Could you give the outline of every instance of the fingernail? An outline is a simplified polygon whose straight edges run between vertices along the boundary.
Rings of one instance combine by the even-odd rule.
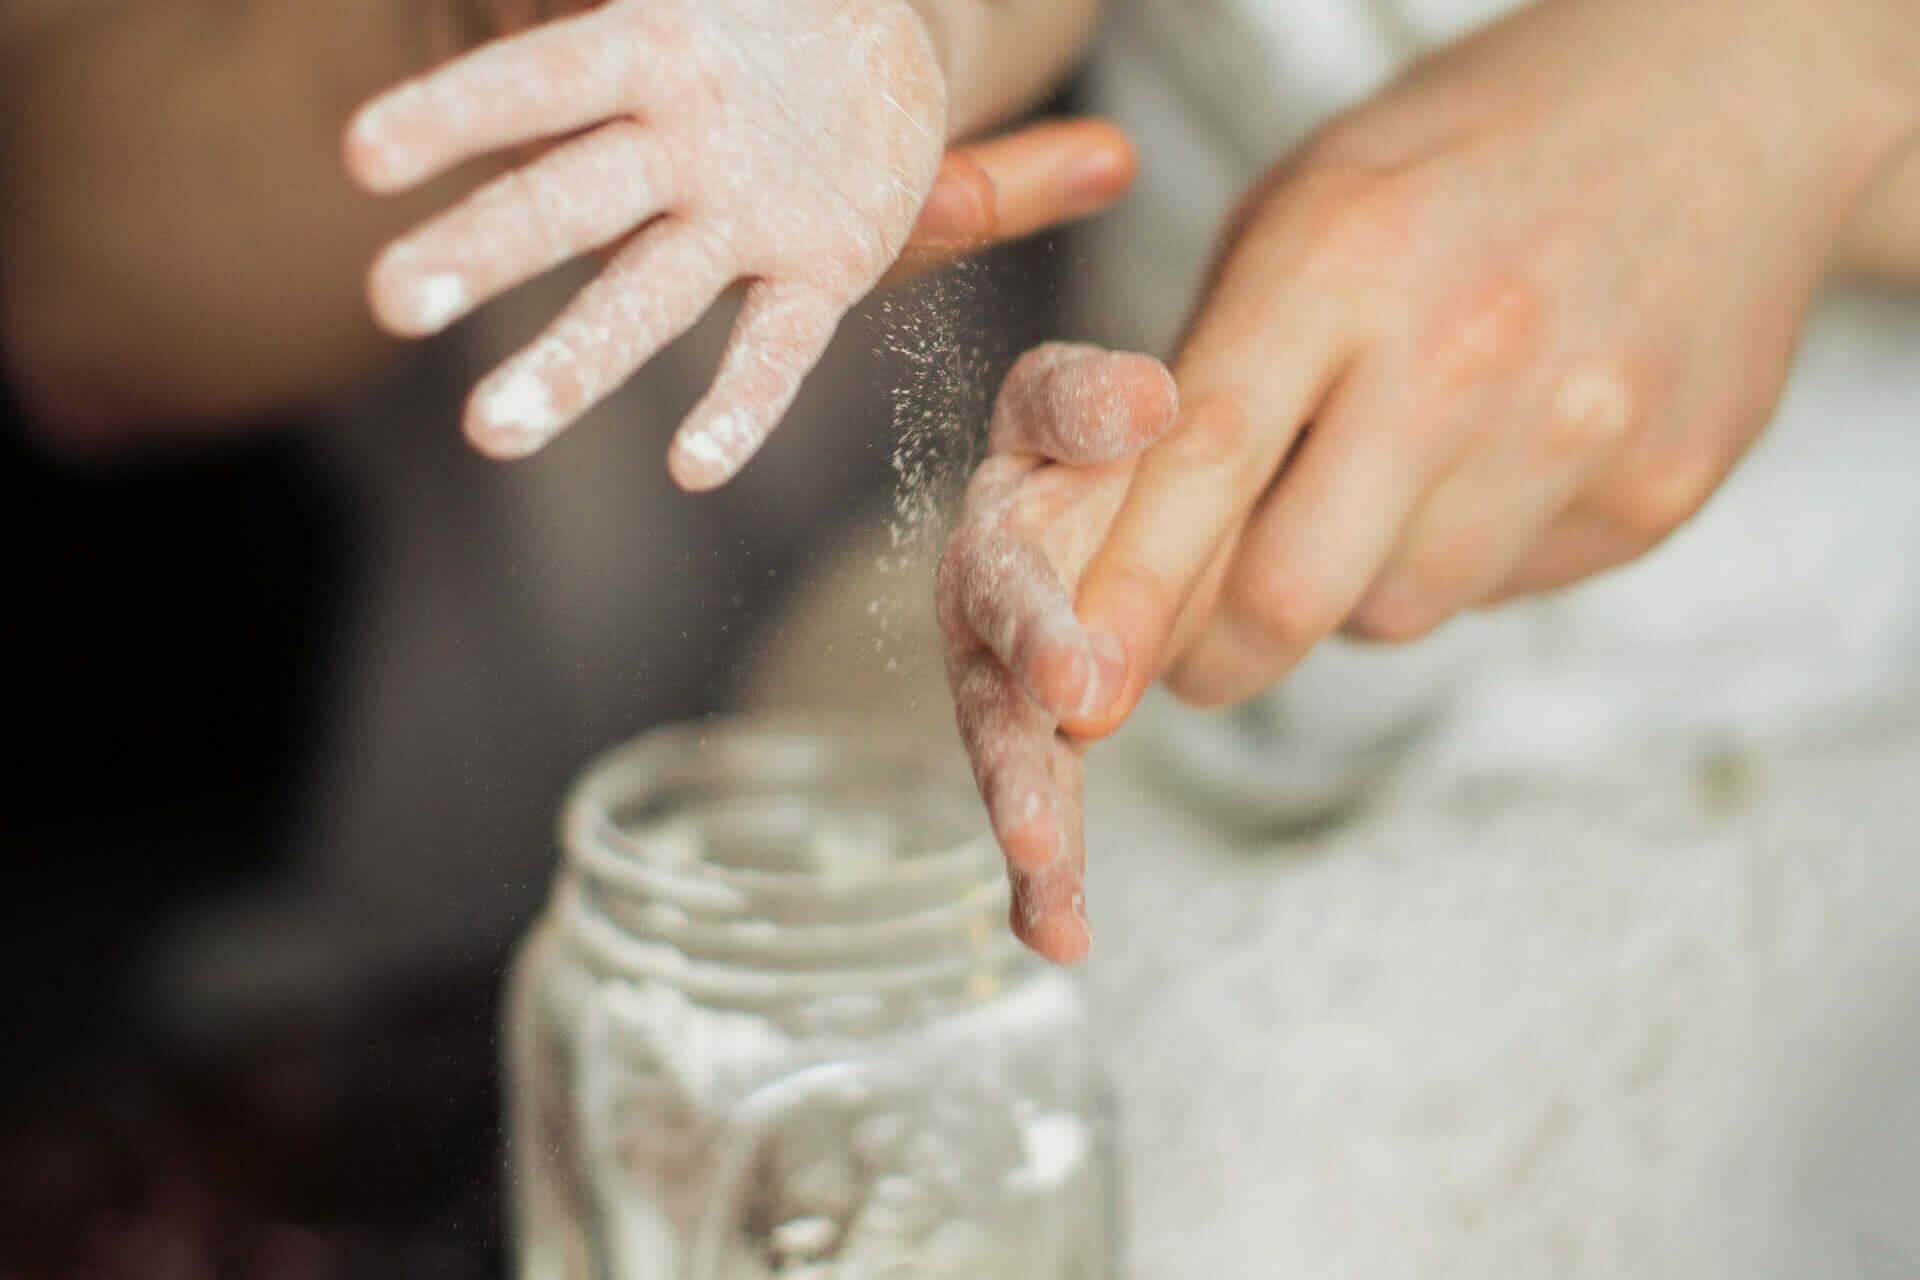
[[[1125,646],[1116,634],[1105,630],[1092,630],[1087,637],[1087,645],[1093,659],[1093,670],[1084,695],[1079,716],[1090,717],[1104,713],[1121,697],[1126,687],[1128,664]]]
[[[943,179],[936,183],[921,211],[915,227],[916,236],[923,241],[937,243],[965,243],[979,238],[984,217],[980,202],[972,186],[964,181]]]

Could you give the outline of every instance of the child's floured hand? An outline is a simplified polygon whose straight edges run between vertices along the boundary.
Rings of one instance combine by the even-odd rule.
[[[394,333],[416,337],[439,331],[487,299],[593,249],[613,248],[603,272],[538,339],[481,382],[467,407],[467,433],[482,451],[508,458],[535,452],[694,324],[729,286],[745,285],[745,301],[712,388],[678,429],[668,460],[676,480],[694,490],[724,484],[751,458],[786,410],[847,309],[880,281],[904,248],[940,164],[945,142],[945,86],[935,51],[920,18],[900,0],[618,0],[494,43],[388,93],[361,111],[348,132],[348,163],[357,180],[374,191],[398,192],[484,154],[547,140],[551,148],[385,250],[369,285],[377,318]]]
[[[1084,566],[1104,538],[1125,494],[1136,456],[1170,427],[1175,411],[1173,382],[1164,367],[1150,358],[1053,343],[1026,354],[1007,378],[996,406],[987,458],[969,486],[961,519],[939,567],[938,606],[960,731],[1013,883],[1013,930],[1035,950],[1059,963],[1077,962],[1089,945],[1082,887],[1084,856],[1080,803],[1084,744],[1058,732],[1060,723],[1107,704],[1126,670],[1109,637],[1089,637],[1075,618],[1072,595]]]

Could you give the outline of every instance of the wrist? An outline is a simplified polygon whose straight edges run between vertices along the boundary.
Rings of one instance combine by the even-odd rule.
[[[1655,13],[1679,43],[1675,64],[1698,67],[1702,81],[1719,81],[1704,118],[1735,126],[1733,160],[1782,194],[1805,233],[1837,245],[1872,187],[1920,133],[1920,6],[1905,0],[1697,0],[1673,6],[1662,0],[1640,0],[1641,11]],[[1632,0],[1598,0],[1602,10]]]
[[[1833,152],[1862,190],[1920,136],[1920,6],[1905,0],[1781,0],[1781,7],[1793,9],[1809,25],[1798,28],[1782,23],[1789,32],[1803,33],[1802,57],[1818,74],[1809,80],[1803,102],[1825,101],[1833,107]]]
[[[1037,106],[1060,82],[1085,49],[1093,33],[1101,7],[1099,0],[886,0],[909,7],[925,32],[945,84],[948,140],[974,137]]]

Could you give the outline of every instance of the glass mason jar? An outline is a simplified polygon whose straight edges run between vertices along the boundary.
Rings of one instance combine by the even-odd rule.
[[[925,763],[937,750],[858,725],[724,719],[655,731],[601,759],[577,783],[562,814],[563,863],[547,909],[524,942],[510,980],[507,1029],[510,1172],[522,1280],[933,1280],[1110,1280],[1117,1272],[1116,1178],[1109,1096],[1076,983],[1022,950],[1007,931],[1005,873],[963,780]]]

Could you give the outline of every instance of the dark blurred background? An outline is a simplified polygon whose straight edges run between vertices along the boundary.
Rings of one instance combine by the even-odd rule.
[[[8,398],[0,441],[0,515],[13,556],[4,698],[11,748],[0,781],[0,845],[8,853],[0,984],[0,1277],[475,1277],[503,1275],[495,1005],[510,944],[539,907],[555,858],[553,819],[568,777],[597,752],[653,724],[721,709],[818,552],[853,522],[883,519],[894,484],[895,392],[913,384],[929,350],[964,378],[920,390],[912,411],[952,415],[951,449],[983,425],[987,390],[1018,351],[1047,334],[1055,241],[1009,249],[856,316],[761,460],[720,494],[692,498],[670,487],[661,462],[667,434],[710,370],[727,318],[716,317],[540,458],[506,467],[479,459],[458,438],[457,411],[470,381],[555,308],[577,278],[556,277],[505,301],[320,415],[102,460],[62,459],[43,447],[17,396]]]

